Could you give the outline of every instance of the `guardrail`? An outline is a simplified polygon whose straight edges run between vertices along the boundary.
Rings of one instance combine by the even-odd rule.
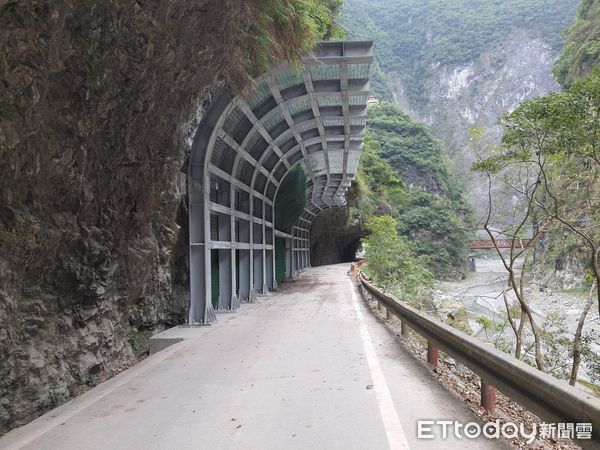
[[[438,348],[466,366],[481,377],[481,405],[493,411],[495,403],[495,388],[545,420],[554,423],[592,423],[592,440],[575,440],[578,444],[585,448],[600,449],[600,399],[587,394],[500,351],[491,346],[451,327],[437,319],[433,318],[385,293],[375,287],[359,274],[360,284],[381,304],[395,315],[401,320],[402,336],[407,336],[410,328],[428,340],[428,362],[437,367]]]

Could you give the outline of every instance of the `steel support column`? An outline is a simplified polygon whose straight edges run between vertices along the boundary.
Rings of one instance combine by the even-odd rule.
[[[199,180],[190,178],[188,184],[188,190],[190,205],[194,205],[190,210],[190,294],[191,298],[188,319],[189,324],[207,324],[213,322],[216,318],[211,301],[210,264],[210,251],[207,247],[206,232],[207,215],[207,211],[204,206],[208,200],[207,188],[209,189],[207,177],[199,177]]]

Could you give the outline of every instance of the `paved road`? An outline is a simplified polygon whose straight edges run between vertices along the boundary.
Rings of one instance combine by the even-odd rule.
[[[139,364],[24,427],[12,431],[0,439],[0,448],[57,449],[287,449],[441,449],[502,448],[497,442],[480,440],[420,440],[416,439],[417,419],[456,419],[465,422],[476,421],[475,417],[430,376],[427,370],[396,342],[396,337],[372,316],[346,276],[347,264],[309,269],[296,283],[286,283],[279,292],[233,313],[219,315],[219,322],[214,326],[182,330],[189,338],[148,358]]]

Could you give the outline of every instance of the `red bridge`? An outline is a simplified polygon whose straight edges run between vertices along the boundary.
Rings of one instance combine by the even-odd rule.
[[[476,249],[492,249],[496,247],[499,248],[525,248],[529,246],[531,240],[514,239],[496,239],[496,246],[492,240],[473,240],[469,242],[469,249],[475,250]]]

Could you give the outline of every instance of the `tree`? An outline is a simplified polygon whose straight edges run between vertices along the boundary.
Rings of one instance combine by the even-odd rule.
[[[419,295],[423,290],[430,285],[433,279],[432,275],[420,262],[415,256],[410,244],[406,238],[398,235],[396,228],[396,222],[391,216],[379,216],[371,219],[368,225],[370,235],[362,241],[366,251],[367,264],[365,270],[375,283],[394,292],[401,300],[411,300],[413,296]]]
[[[486,173],[490,181],[502,174],[501,182],[524,200],[525,207],[512,236],[514,242],[519,230],[528,223],[533,231],[532,248],[542,235],[571,235],[588,258],[591,286],[588,301],[582,311],[572,345],[573,363],[570,378],[571,385],[576,382],[582,351],[582,328],[593,301],[593,293],[596,289],[596,300],[600,299],[598,284],[600,276],[600,68],[594,71],[592,76],[574,83],[566,92],[553,94],[524,103],[511,113],[500,119],[505,128],[501,149],[475,164],[474,169]],[[520,302],[524,283],[524,272],[518,281],[521,287],[517,289],[511,250],[509,263],[504,265],[509,273],[509,287],[515,291]],[[488,220],[486,229],[492,238]],[[516,172],[517,176],[506,176]],[[490,187],[490,209],[492,200]]]
[[[533,316],[527,297],[525,280],[529,265],[531,253],[531,249],[548,224],[544,219],[540,222],[535,211],[536,205],[532,199],[538,194],[541,176],[539,172],[531,171],[527,164],[516,161],[500,156],[492,156],[480,160],[474,164],[473,169],[485,173],[488,183],[488,208],[483,227],[490,238],[502,263],[508,275],[508,282],[501,294],[505,305],[508,322],[515,335],[514,357],[518,359],[523,358],[523,334],[528,321],[534,339],[535,359],[538,369],[544,370],[544,363],[541,346],[540,331]],[[501,229],[494,227],[495,219],[494,213],[493,186],[495,182],[510,186],[515,193],[521,195],[517,203],[518,207],[513,211],[512,222]],[[516,298],[520,311],[520,318],[515,318],[511,313],[512,305],[509,296],[511,291]],[[498,240],[503,237],[511,240],[511,246],[507,254],[503,252]],[[534,230],[529,247],[525,248],[523,241],[529,229]]]
[[[527,164],[541,175],[540,181],[543,194],[532,199],[538,210],[560,224],[562,228],[577,236],[587,251],[593,279],[600,280],[600,67],[591,77],[578,81],[564,93],[552,94],[523,104],[502,119],[506,131],[502,141],[507,151],[500,155],[500,159]],[[600,315],[600,302],[597,309]],[[596,296],[600,300],[600,291]]]

